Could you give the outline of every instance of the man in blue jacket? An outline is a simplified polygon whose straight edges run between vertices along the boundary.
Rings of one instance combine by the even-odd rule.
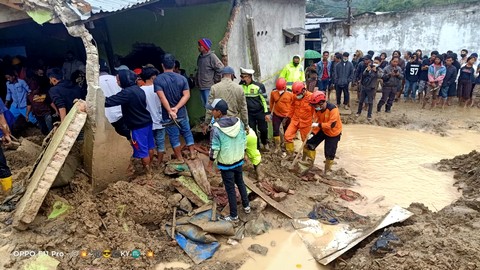
[[[238,222],[236,193],[235,190],[235,185],[237,185],[241,198],[245,213],[250,213],[249,201],[247,196],[247,192],[243,178],[242,166],[244,162],[244,158],[246,143],[246,134],[244,125],[240,119],[236,117],[227,117],[228,105],[223,99],[215,99],[212,103],[207,105],[207,109],[211,110],[213,116],[216,120],[211,133],[211,140],[210,161],[208,170],[210,171],[213,164],[213,160],[217,162],[217,166],[221,173],[222,179],[227,193],[230,210],[230,215],[223,219],[234,223]]]

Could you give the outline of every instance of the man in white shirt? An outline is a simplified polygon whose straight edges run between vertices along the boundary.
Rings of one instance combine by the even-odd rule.
[[[160,99],[154,90],[154,81],[156,77],[159,73],[158,70],[153,67],[144,67],[140,75],[141,79],[146,83],[140,87],[145,91],[147,107],[147,109],[150,113],[152,119],[153,125],[153,132],[157,154],[157,165],[159,166],[162,164],[165,151],[165,130],[161,123],[162,119],[162,111]]]

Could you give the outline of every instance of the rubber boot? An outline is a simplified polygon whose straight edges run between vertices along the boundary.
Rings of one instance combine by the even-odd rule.
[[[11,176],[4,178],[0,179],[1,188],[4,195],[9,195],[10,192],[12,188],[12,177]]]
[[[328,159],[325,160],[325,165],[324,172],[325,174],[332,171],[332,167],[334,160]]]
[[[288,155],[292,156],[294,153],[294,143],[292,142],[285,142],[285,146],[287,154]]]
[[[274,141],[275,147],[273,148],[275,153],[279,153],[280,152],[281,144],[281,137],[279,136],[275,136],[273,137]]]

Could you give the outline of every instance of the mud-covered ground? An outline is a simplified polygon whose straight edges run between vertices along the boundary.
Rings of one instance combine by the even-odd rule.
[[[239,256],[225,258],[217,254],[213,258],[196,266],[170,238],[164,228],[166,223],[171,222],[173,204],[169,200],[176,192],[170,183],[174,178],[164,175],[160,169],[155,169],[153,186],[145,185],[141,167],[136,166],[140,169],[136,178],[130,182],[121,181],[110,186],[100,194],[92,195],[88,178],[84,173],[78,172],[69,186],[50,190],[35,220],[25,232],[11,229],[11,212],[0,212],[0,269],[21,269],[27,258],[12,256],[12,250],[42,250],[70,252],[74,251],[114,249],[129,250],[152,250],[156,253],[154,259],[140,259],[126,258],[110,259],[73,256],[56,257],[60,262],[58,269],[115,269],[161,269],[158,265],[162,263],[177,262],[192,265],[191,269],[238,269],[249,255],[247,250]],[[378,233],[365,240],[356,248],[331,264],[337,269],[479,269],[476,258],[480,258],[479,237],[475,232],[480,226],[480,195],[478,191],[480,180],[480,157],[478,153],[472,153],[467,156],[441,161],[438,166],[438,170],[456,170],[457,187],[463,190],[464,198],[437,213],[433,213],[421,205],[413,204],[409,209],[416,214],[404,223],[392,227],[392,231],[402,240],[402,245],[396,248],[396,252],[381,258],[373,258],[368,251]],[[348,172],[335,166],[336,171],[330,177],[322,177],[321,167],[304,176],[300,177],[288,171],[279,154],[267,154],[263,156],[267,187],[280,183],[291,191],[281,203],[294,217],[306,217],[316,203],[342,205],[345,200],[361,201],[364,194],[347,193],[332,189],[332,186],[354,190],[355,179]],[[447,136],[450,129],[480,130],[480,110],[449,107],[444,110],[421,110],[417,103],[395,103],[391,113],[374,114],[374,119],[369,122],[365,116],[343,115],[343,122],[348,125],[355,124],[370,124],[387,127],[422,131]],[[27,148],[5,153],[13,172],[15,185],[19,185],[25,178],[36,158]],[[268,221],[269,229],[281,228],[292,231],[290,220],[270,206],[261,212],[255,211],[248,220],[255,219],[260,216]],[[56,201],[63,201],[72,207],[66,214],[51,220],[46,219]],[[24,134],[31,142],[41,144],[43,138],[34,132]],[[247,176],[254,179],[257,175],[250,164],[245,166]],[[208,178],[213,183],[220,183],[219,175]],[[226,245],[226,238],[220,238],[221,245]]]
[[[381,233],[379,232],[362,242],[359,248],[344,255],[342,259],[335,262],[335,269],[444,269],[480,269],[480,235],[478,231],[480,227],[480,153],[475,150],[468,154],[459,156],[452,159],[440,161],[437,165],[438,170],[455,170],[456,186],[463,191],[463,197],[438,212],[434,213],[423,205],[414,203],[408,209],[415,214],[406,221],[390,228],[393,233],[400,239],[401,243],[394,245],[394,251],[380,257],[371,255],[370,249]]]

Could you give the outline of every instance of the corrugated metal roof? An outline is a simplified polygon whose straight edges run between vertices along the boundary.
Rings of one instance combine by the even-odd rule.
[[[102,12],[112,12],[130,8],[135,6],[149,2],[155,2],[159,0],[88,0],[85,2],[88,2],[92,7],[92,13],[95,14]]]
[[[74,12],[79,16],[81,20],[86,20],[91,16],[95,14],[102,13],[114,12],[131,8],[142,4],[151,3],[159,1],[160,0],[72,0],[71,2],[67,2],[67,5],[71,7]]]

